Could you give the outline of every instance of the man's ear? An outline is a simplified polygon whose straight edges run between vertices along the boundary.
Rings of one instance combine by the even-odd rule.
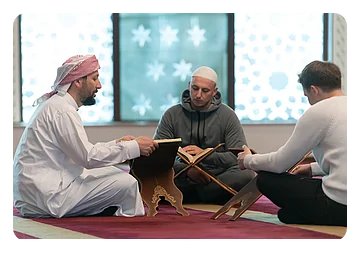
[[[313,94],[318,95],[319,95],[320,91],[321,92],[319,88],[320,87],[314,86],[316,85],[312,85],[310,86],[310,90],[311,90]]]
[[[213,96],[215,96],[218,90],[218,86],[217,88],[216,86],[213,92]]]
[[[189,80],[188,84],[188,88],[190,91],[190,84],[191,82]]]
[[[73,83],[76,87],[81,88],[82,87],[82,83],[80,79],[76,79],[78,80],[73,81]]]

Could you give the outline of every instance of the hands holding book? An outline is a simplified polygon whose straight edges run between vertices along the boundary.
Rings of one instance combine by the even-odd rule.
[[[238,156],[238,161],[239,167],[241,170],[245,170],[246,168],[244,164],[244,159],[246,155],[251,154],[252,154],[251,150],[245,145],[242,146],[244,147],[242,147],[244,151],[239,153]]]
[[[140,155],[147,156],[148,156],[159,147],[158,143],[153,140],[155,139],[143,136],[141,136],[135,139],[137,142],[139,146],[140,151]]]
[[[147,136],[142,136],[135,138],[134,136],[128,135],[127,135],[116,140],[116,143],[121,142],[129,141],[134,140],[138,143],[139,148],[140,152],[140,155],[147,156],[148,156],[159,147],[158,143],[152,138],[146,137]]]
[[[304,164],[296,166],[292,172],[290,173],[303,176],[308,177],[312,177],[312,175],[311,164]]]
[[[143,136],[141,136],[136,138],[135,139],[135,140],[138,144],[140,151],[140,155],[147,156],[148,156],[159,147],[158,143],[153,140],[155,139]]]
[[[198,147],[195,145],[189,145],[187,146],[182,148],[183,151],[193,156],[197,156],[196,155],[201,153],[205,150]]]
[[[199,184],[208,184],[211,180],[208,176],[204,174],[195,168],[193,166],[186,171],[188,177],[193,181]],[[190,146],[183,147],[182,150],[186,153],[196,158],[198,158],[195,156],[202,154],[204,151],[205,150],[198,147],[195,145],[188,145]]]
[[[123,141],[130,141],[135,139],[135,137],[130,135],[126,135],[128,136],[124,136],[116,140],[116,143]]]

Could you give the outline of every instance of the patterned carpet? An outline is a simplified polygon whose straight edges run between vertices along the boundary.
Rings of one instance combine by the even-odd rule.
[[[20,239],[96,239],[100,238],[105,239],[340,239],[346,234],[346,227],[311,226],[307,225],[287,225],[280,222],[277,218],[276,213],[278,208],[274,205],[265,197],[261,197],[257,202],[236,221],[230,221],[228,220],[235,210],[233,207],[227,214],[213,221],[210,217],[221,207],[214,205],[184,205],[185,209],[190,213],[190,216],[184,216],[178,215],[172,206],[165,204],[159,206],[158,214],[154,217],[145,217],[147,216],[129,218],[121,217],[87,217],[65,218],[58,219],[54,218],[32,219],[24,219],[14,207],[13,216],[13,228],[15,236]]]

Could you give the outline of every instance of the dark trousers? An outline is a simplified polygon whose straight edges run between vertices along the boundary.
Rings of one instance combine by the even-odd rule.
[[[347,226],[347,206],[336,202],[326,196],[322,188],[322,180],[317,178],[312,178],[286,173],[279,174],[262,171],[260,171],[257,180],[257,186],[260,192],[280,208],[278,212],[278,217],[281,222],[291,224],[305,224],[322,225]]]
[[[234,195],[224,190],[221,186],[216,183],[212,181],[207,184],[199,184],[194,182],[189,178],[187,177],[185,172],[175,179],[175,185],[179,188],[183,195],[183,203],[202,203],[223,205],[234,196]],[[240,170],[236,167],[228,169],[224,172],[220,174],[216,175],[216,178],[228,186],[232,188],[236,191],[238,191],[242,188],[255,177],[254,171],[248,170]]]

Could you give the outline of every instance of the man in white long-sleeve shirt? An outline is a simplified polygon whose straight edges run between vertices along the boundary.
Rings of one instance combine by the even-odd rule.
[[[100,65],[95,55],[79,55],[69,58],[57,71],[57,77],[52,88],[52,92],[45,94],[35,101],[34,105],[40,104],[34,113],[23,133],[14,157],[13,168],[13,183],[14,205],[24,217],[62,217],[96,215],[137,216],[144,215],[144,208],[136,179],[129,174],[113,166],[127,160],[135,158],[141,155],[148,156],[159,146],[152,138],[127,136],[105,143],[99,143],[93,144],[89,142],[80,117],[77,111],[81,105],[94,105],[96,93],[101,87],[99,76]]]
[[[337,225],[347,226],[347,98],[341,90],[341,71],[335,64],[329,62],[313,61],[306,66],[299,75],[299,83],[303,85],[304,95],[308,97],[309,102],[312,106],[303,114],[297,123],[289,140],[276,152],[252,155],[247,147],[244,147],[244,152],[237,155],[240,169],[251,169],[258,172],[257,188],[275,204],[280,207],[278,214],[279,220],[285,223],[299,224]],[[313,153],[316,162],[300,166],[293,174],[284,173],[310,151]],[[320,178],[312,178],[312,176],[323,176]]]

